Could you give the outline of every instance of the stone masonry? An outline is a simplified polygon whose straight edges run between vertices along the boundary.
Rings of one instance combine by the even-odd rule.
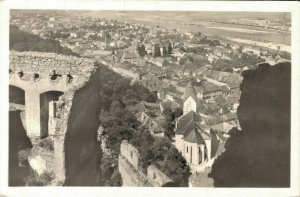
[[[66,56],[52,53],[30,52],[24,52],[10,51],[9,58],[9,85],[18,87],[25,91],[25,122],[26,132],[28,136],[34,144],[42,135],[41,120],[41,110],[40,102],[48,102],[52,104],[55,102],[55,108],[54,106],[47,108],[52,110],[58,108],[60,109],[58,117],[50,115],[48,119],[49,123],[49,135],[53,136],[54,140],[54,151],[53,162],[47,161],[47,164],[52,162],[53,168],[49,167],[55,172],[56,178],[63,182],[65,179],[65,153],[64,148],[65,136],[67,129],[67,125],[73,98],[74,92],[84,86],[88,81],[91,75],[96,69],[92,60],[84,58],[80,58],[71,56]],[[41,100],[41,93],[56,91],[63,93],[56,101],[46,100]],[[54,113],[50,111],[46,113]]]

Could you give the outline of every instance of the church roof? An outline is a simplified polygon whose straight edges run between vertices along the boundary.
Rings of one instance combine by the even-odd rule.
[[[196,94],[193,86],[191,81],[190,80],[184,91],[183,101],[185,101],[190,97],[191,97],[196,101],[197,101]]]
[[[195,111],[191,111],[187,113],[178,118],[177,123],[176,134],[183,135],[184,140],[193,143],[201,144],[205,141],[203,140],[207,140],[211,139],[211,135],[208,133],[204,131],[203,125],[201,125],[201,119],[200,115],[194,112]]]
[[[202,137],[196,128],[194,127],[193,129],[188,132],[184,134],[184,140],[191,143],[203,144],[204,142],[203,138]]]
[[[177,126],[176,133],[179,134],[184,134],[186,126],[191,122],[193,123],[194,122],[201,122],[201,118],[200,115],[199,115],[193,111],[190,111],[178,118],[177,122]]]

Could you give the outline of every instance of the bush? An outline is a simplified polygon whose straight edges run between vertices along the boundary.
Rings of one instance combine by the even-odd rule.
[[[46,172],[44,173],[40,176],[34,171],[31,169],[30,168],[30,172],[28,176],[24,178],[25,185],[28,186],[45,186],[50,185],[51,181],[55,178],[55,174],[52,172]]]

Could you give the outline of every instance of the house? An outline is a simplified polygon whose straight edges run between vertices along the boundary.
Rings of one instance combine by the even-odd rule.
[[[205,83],[201,85],[203,86],[197,87],[197,97],[202,99],[203,100],[214,99],[216,96],[221,95],[223,94],[223,90],[222,87],[212,83],[208,82]]]
[[[148,74],[143,76],[141,81],[143,86],[149,89],[149,91],[153,92],[157,92],[158,91],[162,88],[162,84],[160,80],[155,76],[151,74]]]
[[[179,103],[173,100],[168,100],[168,99],[160,102],[160,109],[162,114],[165,110],[170,109],[173,111],[178,109],[182,107]]]
[[[175,100],[177,100],[181,98],[182,97],[182,93],[177,90],[171,83],[169,86],[161,88],[157,93],[158,98],[162,100],[166,99],[174,101]]]
[[[249,53],[249,51],[252,55],[253,54],[257,56],[260,56],[261,52],[260,49],[258,49],[251,47],[245,46],[242,48],[242,52],[245,53]]]
[[[226,134],[228,134],[231,129],[235,127],[239,128],[240,127],[238,123],[235,121],[229,121],[227,122],[222,122],[218,124],[214,125],[211,126],[211,129],[218,133],[224,133],[222,134],[227,133],[224,135],[223,136],[227,136],[230,137],[227,135]],[[217,136],[220,138],[221,136]]]
[[[78,36],[76,32],[70,32],[70,38],[77,38]]]
[[[137,119],[144,127],[148,128],[151,134],[156,137],[163,137],[164,135],[164,133],[167,123],[164,116],[160,116],[154,117],[145,112],[140,112],[136,114]]]
[[[165,60],[165,58],[158,57],[156,58],[151,58],[150,57],[149,62],[159,67],[163,67],[167,65],[168,63],[169,62]]]
[[[125,62],[126,61],[132,63],[136,62],[139,57],[138,51],[137,50],[137,46],[133,45],[132,45],[127,48],[123,50],[123,55],[121,61],[121,62]]]
[[[233,112],[231,112],[226,114],[225,114],[221,116],[221,120],[224,122],[233,121],[238,119],[237,114]]]

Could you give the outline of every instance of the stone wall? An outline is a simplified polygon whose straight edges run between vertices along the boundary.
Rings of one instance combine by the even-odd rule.
[[[37,97],[44,92],[53,90],[65,92],[56,103],[60,109],[60,114],[59,118],[55,118],[55,124],[54,143],[54,151],[47,156],[45,152],[41,151],[35,147],[33,147],[34,153],[31,157],[38,158],[33,160],[33,162],[45,161],[46,168],[54,172],[58,179],[63,182],[65,179],[65,137],[70,114],[71,114],[71,109],[74,92],[84,86],[89,80],[91,75],[96,69],[92,60],[90,59],[67,56],[52,53],[32,52],[24,52],[10,51],[9,58],[9,68],[10,84],[21,88],[25,91],[25,95],[29,96],[36,94]],[[51,79],[51,75],[53,75],[53,70],[55,70],[55,74],[59,75],[56,80]],[[68,75],[72,75],[72,82],[70,83],[66,80]],[[28,101],[26,109],[26,101],[25,104],[25,113],[31,111],[28,108]],[[20,72],[22,72],[22,76],[20,76]],[[34,78],[38,75],[37,79]]]
[[[89,59],[84,58],[80,58],[72,56],[67,56],[53,53],[31,52],[33,51],[24,52],[10,51],[9,58],[9,68],[13,71],[24,71],[34,73],[39,73],[50,74],[54,69],[58,73],[62,75],[70,74],[73,75],[81,75],[87,71],[89,71],[92,66],[93,68],[93,61]]]
[[[173,186],[173,181],[167,176],[159,170],[156,166],[152,165],[149,165],[147,169],[147,178],[151,185],[157,187],[169,186]]]
[[[118,164],[120,175],[121,173],[122,181],[122,186],[143,187],[149,187],[151,186],[147,179],[147,178],[144,173],[140,170],[135,169],[127,159],[120,154],[119,157],[119,164]]]
[[[119,171],[121,175],[122,179],[123,186],[133,186],[150,187],[154,187],[173,186],[173,181],[156,167],[157,166],[152,165],[148,166],[147,169],[147,173],[145,174],[142,170],[142,168],[140,164],[140,154],[136,148],[126,140],[123,140],[120,147],[119,164]]]
[[[135,170],[139,170],[141,168],[140,163],[140,155],[137,149],[126,140],[125,140],[121,143],[120,148],[120,153],[123,157],[129,161],[130,161],[130,163],[134,168]]]
[[[54,153],[53,151],[46,148],[40,147],[38,146],[34,146],[31,150],[28,159],[30,166],[40,175],[41,175],[46,172],[50,173],[54,172],[54,164],[53,166],[54,160]]]

